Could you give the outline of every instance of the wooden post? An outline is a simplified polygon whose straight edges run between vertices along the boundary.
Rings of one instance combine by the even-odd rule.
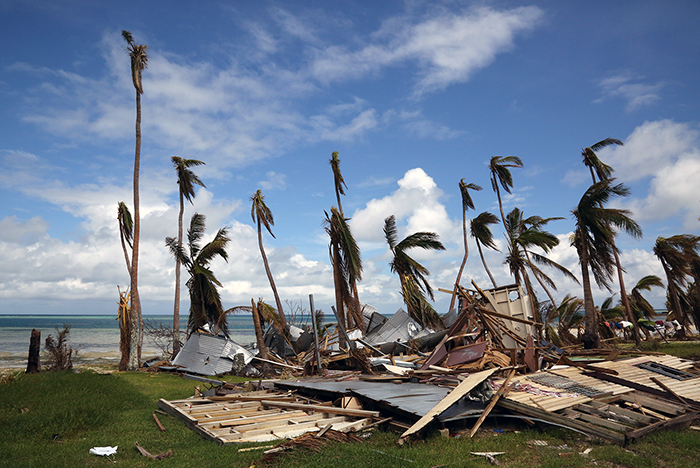
[[[314,305],[313,294],[309,294],[310,307],[311,313],[313,332],[315,351],[315,357],[317,365],[317,374],[321,376],[322,370],[322,365],[320,357],[318,334],[316,319],[315,309]]]
[[[32,329],[31,333],[29,350],[28,359],[28,363],[26,373],[38,373],[41,371],[40,358],[41,334],[40,330]]]
[[[354,350],[355,348],[355,343],[350,340],[345,329],[344,325],[341,320],[339,315],[334,306],[330,306],[336,318],[338,324],[338,328],[339,328],[348,345],[349,349]]]

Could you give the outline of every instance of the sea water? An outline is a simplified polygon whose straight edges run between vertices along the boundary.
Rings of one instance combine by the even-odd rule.
[[[0,315],[0,368],[26,368],[32,328],[41,331],[42,364],[45,358],[43,354],[45,340],[50,335],[56,338],[59,331],[66,325],[70,326],[68,344],[79,353],[73,359],[74,366],[97,364],[118,364],[120,356],[119,349],[120,332],[116,315]],[[243,346],[255,342],[255,335],[252,316],[248,315],[228,316],[228,328],[231,339]],[[163,352],[146,333],[143,340],[142,360],[163,356]],[[172,315],[144,315],[144,320],[156,327],[161,325],[172,327]],[[182,327],[186,327],[188,316],[180,316],[180,322]],[[182,328],[182,339],[187,331]]]

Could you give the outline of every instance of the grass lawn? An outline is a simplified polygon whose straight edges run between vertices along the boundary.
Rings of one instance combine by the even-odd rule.
[[[17,467],[81,467],[121,465],[125,466],[198,467],[221,466],[247,468],[257,463],[263,455],[261,450],[238,452],[239,445],[221,446],[201,438],[179,421],[169,416],[157,415],[167,431],[160,433],[152,417],[160,398],[171,400],[192,397],[197,382],[170,375],[139,372],[101,374],[89,372],[48,372],[36,375],[14,374],[6,375],[0,384],[0,466]],[[700,432],[691,429],[657,433],[625,448],[592,440],[573,432],[551,427],[543,430],[512,425],[508,420],[488,420],[473,440],[466,437],[444,437],[436,432],[419,441],[401,446],[396,446],[397,434],[380,431],[373,433],[361,443],[332,444],[317,452],[299,449],[275,459],[272,466],[352,468],[375,467],[492,466],[485,458],[472,456],[469,452],[506,452],[495,457],[503,467],[550,467],[698,467],[700,455]],[[113,460],[88,454],[92,446],[120,446]],[[154,455],[173,450],[173,457],[157,461],[142,457],[134,446],[135,441]],[[697,349],[687,352],[694,345],[680,345],[679,355],[700,354],[700,342]],[[658,350],[668,352],[676,349],[662,344]],[[579,453],[590,448],[587,458]]]

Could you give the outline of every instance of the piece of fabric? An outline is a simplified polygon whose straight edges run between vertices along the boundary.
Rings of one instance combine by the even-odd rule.
[[[106,447],[94,447],[89,450],[89,453],[94,455],[101,456],[110,456],[116,454],[118,446],[110,447],[112,446],[108,446]]]

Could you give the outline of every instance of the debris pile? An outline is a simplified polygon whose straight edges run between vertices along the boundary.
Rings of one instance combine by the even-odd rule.
[[[552,425],[623,445],[660,429],[690,425],[700,418],[700,375],[693,362],[667,355],[615,349],[581,350],[574,347],[560,348],[540,339],[541,325],[533,319],[528,297],[516,285],[483,291],[475,285],[475,292],[458,288],[459,312],[444,316],[446,329],[436,331],[423,328],[401,309],[386,321],[372,313],[365,317],[364,330],[346,330],[340,325],[320,338],[315,335],[311,346],[285,357],[270,351],[266,361],[221,342],[202,366],[207,344],[214,341],[199,335],[195,352],[182,351],[195,357],[187,369],[213,370],[233,353],[243,354],[243,365],[267,364],[293,378],[259,381],[257,390],[247,391],[224,382],[186,374],[210,387],[187,400],[159,401],[160,408],[179,419],[208,439],[224,444],[292,439],[313,448],[319,445],[314,437],[333,431],[340,433],[360,432],[385,424],[400,432],[399,443],[426,434],[430,428],[465,427],[469,437],[474,436],[487,418],[496,416],[521,421],[529,425]]]

